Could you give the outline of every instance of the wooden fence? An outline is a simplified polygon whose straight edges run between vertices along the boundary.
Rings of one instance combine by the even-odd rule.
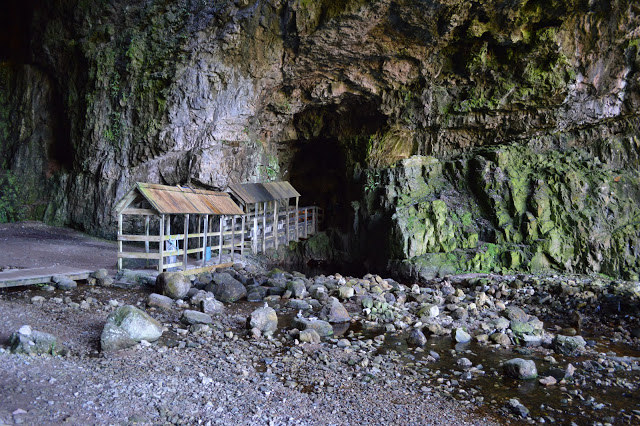
[[[122,219],[120,219],[117,239],[119,244],[118,257],[118,268],[122,269],[122,259],[144,259],[148,261],[156,261],[160,272],[173,268],[186,270],[190,267],[205,267],[235,260],[236,255],[243,256],[247,251],[256,254],[289,242],[305,238],[318,232],[319,223],[323,221],[324,212],[321,208],[312,206],[299,208],[289,207],[280,211],[276,208],[271,211],[267,208],[243,215],[227,216],[197,215],[195,232],[190,231],[190,215],[184,215],[184,223],[182,232],[172,233],[170,228],[171,220],[170,215],[145,215],[145,235],[125,235],[122,231]],[[144,251],[124,251],[122,243],[144,243]],[[150,221],[154,216],[158,219],[159,235],[150,235]]]

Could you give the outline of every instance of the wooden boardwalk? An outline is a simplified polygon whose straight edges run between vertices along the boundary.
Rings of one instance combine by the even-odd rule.
[[[4,288],[49,283],[53,275],[62,275],[74,280],[83,280],[88,278],[93,271],[81,270],[77,268],[67,266],[55,265],[57,266],[25,269],[12,269],[0,272],[0,288]]]

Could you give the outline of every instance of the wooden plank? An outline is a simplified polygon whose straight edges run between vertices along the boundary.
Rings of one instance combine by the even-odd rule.
[[[263,229],[262,248],[262,249],[263,254],[266,250],[266,224],[267,226],[266,216],[267,204],[265,201],[263,204]]]
[[[245,218],[244,214],[241,218],[241,241],[240,252],[241,256],[244,256],[245,238]]]
[[[121,214],[134,215],[140,215],[155,216],[159,215],[157,211],[152,209],[136,208],[127,208],[123,210]]]
[[[233,266],[232,262],[228,263],[222,263],[205,267],[188,269],[189,273],[195,275],[199,274],[203,272],[208,272],[212,271],[216,269],[221,269],[228,268]]]
[[[253,224],[252,245],[252,250],[254,255],[257,254],[258,250],[258,235],[257,237],[258,229],[258,219],[257,215],[258,211],[258,203],[255,203],[255,208],[253,218]]]
[[[123,253],[118,253],[118,258],[121,259],[125,258],[138,259],[158,259],[160,255],[157,253],[132,252],[131,252],[121,252]]]
[[[290,215],[289,202],[289,198],[286,199],[285,216],[285,232],[286,244],[288,244],[290,240],[290,220],[289,213]]]
[[[295,208],[295,236],[296,240],[299,240],[299,197],[296,197]]]
[[[218,260],[218,264],[222,263],[222,256],[223,236],[223,221],[224,215],[221,215],[219,221],[220,226],[219,233],[219,241]]]
[[[231,259],[233,262],[234,258],[235,250],[234,244],[235,246],[235,232],[236,216],[234,215],[232,216],[231,233]]]
[[[207,262],[206,255],[206,249],[208,245],[207,238],[209,215],[205,215],[204,218],[203,230],[202,251],[202,266],[205,267]]]
[[[148,243],[151,242],[160,242],[160,237],[156,236],[144,235],[119,235],[117,238],[118,241],[141,242],[146,242],[145,247],[145,252],[148,252],[149,248]]]
[[[308,221],[307,207],[305,207],[303,211],[304,211],[304,221],[303,225],[304,233],[304,237],[307,238],[308,236],[308,229],[307,225]]]
[[[150,216],[145,216],[145,235],[147,238],[147,240],[145,240],[145,252],[149,254],[149,249],[150,247],[148,237],[149,239],[150,220]],[[145,264],[145,266],[149,267],[149,263],[148,260]]]
[[[273,214],[274,220],[273,227],[275,238],[275,248],[277,251],[278,247],[278,225],[279,221],[278,212],[278,201],[274,201],[274,216]]]
[[[165,241],[173,239],[178,239],[182,240],[184,238],[184,234],[175,234],[173,235],[165,235],[164,238]],[[202,238],[204,234],[202,233],[190,233],[189,235],[188,233],[188,238]]]
[[[0,288],[6,288],[49,283],[53,275],[63,275],[73,280],[86,280],[93,271],[81,270],[73,270],[70,272],[68,267],[56,267],[48,268],[33,268],[26,270],[11,270],[0,273]]]
[[[181,267],[182,266],[182,262],[176,262],[174,263],[164,265],[165,269]]]

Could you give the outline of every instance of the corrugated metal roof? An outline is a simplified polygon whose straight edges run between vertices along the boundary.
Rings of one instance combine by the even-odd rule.
[[[134,188],[125,195],[121,201],[116,204],[115,211],[122,211],[129,203],[124,202],[131,197],[129,197],[132,191],[139,191],[158,213],[163,214],[198,214],[231,215],[241,215],[245,213],[238,207],[227,193],[219,192],[175,186],[170,186],[138,182]]]
[[[253,183],[235,184],[231,184],[229,187],[236,197],[245,204],[249,204],[263,202],[299,197],[300,195],[293,187],[290,183],[286,181],[280,182]]]

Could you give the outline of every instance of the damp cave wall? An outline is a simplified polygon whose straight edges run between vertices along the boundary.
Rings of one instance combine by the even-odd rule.
[[[137,181],[192,185],[223,190],[232,182],[289,179],[303,191],[303,200],[330,209],[329,223],[337,230],[298,248],[304,257],[366,259],[373,265],[391,261],[411,274],[443,274],[458,270],[494,271],[542,268],[638,277],[639,125],[640,8],[635,1],[559,1],[361,0],[113,1],[60,0],[45,2],[11,0],[3,18],[0,66],[0,137],[1,171],[0,220],[38,219],[112,238],[115,229],[112,205]]]

